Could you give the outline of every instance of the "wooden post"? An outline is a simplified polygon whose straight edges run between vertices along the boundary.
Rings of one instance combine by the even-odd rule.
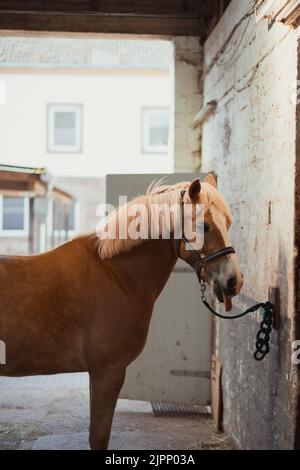
[[[277,330],[279,329],[280,325],[280,291],[278,287],[270,287],[269,290],[269,300],[274,306],[274,313],[273,328]]]
[[[29,253],[34,253],[35,249],[35,240],[34,242],[35,226],[34,207],[34,199],[32,196],[29,200],[29,232],[28,245]]]
[[[211,406],[212,416],[218,431],[222,431],[222,417],[223,413],[222,392],[222,372],[223,366],[222,362],[218,356],[212,355],[212,359],[211,382]]]

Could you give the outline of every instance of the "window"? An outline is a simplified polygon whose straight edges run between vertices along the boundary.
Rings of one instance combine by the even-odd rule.
[[[50,104],[48,107],[48,152],[71,153],[78,153],[82,151],[82,105],[60,105]]]
[[[28,198],[18,197],[14,197],[0,196],[0,232],[2,236],[28,236],[29,216],[29,203]]]
[[[144,153],[158,153],[163,154],[168,153],[169,123],[169,108],[144,108],[142,113],[143,125],[143,142],[142,149]]]

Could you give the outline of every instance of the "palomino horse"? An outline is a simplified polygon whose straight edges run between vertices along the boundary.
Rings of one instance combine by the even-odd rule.
[[[145,240],[137,239],[101,239],[95,234],[77,238],[47,253],[30,256],[1,256],[0,261],[0,338],[6,344],[6,365],[0,365],[0,375],[18,376],[88,371],[90,378],[90,445],[92,449],[104,449],[108,446],[113,414],[120,390],[124,381],[126,368],[141,352],[145,343],[154,303],[165,285],[178,258],[174,237]],[[231,216],[226,204],[218,191],[213,176],[209,175],[202,184],[198,180],[173,186],[156,186],[145,195],[134,200],[148,204],[159,200],[169,204],[178,202],[185,189],[183,203],[204,204],[205,239],[203,248],[198,252],[206,255],[229,245],[228,230],[231,224]],[[242,277],[235,254],[231,253],[208,263],[203,275],[208,282],[217,286],[216,293],[220,300],[228,299],[237,294],[242,286]],[[196,260],[182,242],[179,248],[179,256],[195,268]]]

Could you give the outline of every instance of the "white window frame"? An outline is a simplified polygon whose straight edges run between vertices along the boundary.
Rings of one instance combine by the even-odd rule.
[[[149,143],[149,120],[148,116],[152,113],[155,113],[161,111],[167,111],[169,114],[170,110],[166,105],[165,107],[161,106],[153,107],[148,107],[146,106],[142,108],[142,152],[145,154],[168,154],[169,150],[169,144],[161,146],[154,146]]]
[[[25,196],[26,197],[20,196],[6,196],[0,195],[0,236],[4,238],[5,237],[13,238],[24,237],[28,237],[29,235],[29,224],[30,212],[29,208],[30,206],[29,201],[29,197]],[[21,230],[13,230],[3,229],[3,201],[4,197],[23,197],[24,208],[23,227],[25,227]]]
[[[83,106],[80,104],[47,104],[47,153],[81,153],[82,151],[83,135],[82,137],[83,117]],[[76,141],[74,145],[55,145],[55,138],[54,117],[56,112],[75,112],[76,117],[75,122],[75,135]]]

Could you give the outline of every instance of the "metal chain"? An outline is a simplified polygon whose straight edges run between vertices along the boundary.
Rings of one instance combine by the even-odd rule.
[[[200,278],[200,282],[201,298],[202,302],[206,301],[205,293],[206,289],[206,284],[204,280],[202,279],[204,278]]]
[[[244,316],[249,313],[253,313],[261,308],[264,310],[263,319],[260,324],[260,328],[257,334],[255,343],[256,349],[254,355],[255,360],[260,361],[269,353],[270,349],[269,344],[270,338],[270,334],[272,330],[273,319],[274,315],[274,305],[270,302],[263,303],[259,303],[248,309],[244,312],[240,314],[233,316],[228,316],[222,315],[212,309],[207,300],[205,295],[206,287],[206,283],[201,276],[201,268],[199,277],[201,294],[201,299],[204,305],[215,315],[223,319],[235,319]]]
[[[257,334],[256,339],[256,350],[254,353],[254,358],[258,361],[260,361],[269,353],[270,349],[269,345],[270,335],[272,328],[273,321],[274,309],[273,305],[268,301],[263,308],[264,308],[263,320],[260,324],[260,329]]]

